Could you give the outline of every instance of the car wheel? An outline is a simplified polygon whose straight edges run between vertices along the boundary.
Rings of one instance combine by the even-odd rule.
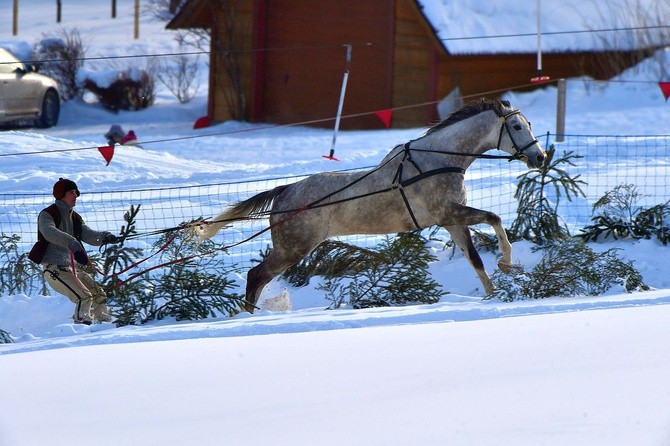
[[[48,90],[45,94],[42,105],[41,113],[36,122],[36,126],[40,128],[48,128],[56,125],[58,121],[60,110],[60,103],[58,95],[54,90]]]

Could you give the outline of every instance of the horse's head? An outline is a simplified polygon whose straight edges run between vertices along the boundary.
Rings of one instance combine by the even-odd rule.
[[[526,163],[531,168],[538,168],[542,166],[546,158],[546,154],[532,132],[530,123],[520,111],[511,107],[507,101],[502,101],[495,99],[494,110],[500,119],[501,125],[497,148],[510,154]]]

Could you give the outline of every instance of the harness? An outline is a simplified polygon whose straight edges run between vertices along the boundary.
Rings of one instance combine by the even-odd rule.
[[[465,169],[457,167],[444,167],[423,172],[421,169],[412,157],[410,150],[411,141],[404,144],[403,149],[403,158],[400,163],[393,181],[394,188],[395,188],[399,191],[405,205],[414,224],[417,229],[421,229],[403,188],[431,176],[446,173],[454,173],[465,174]],[[403,166],[406,161],[412,164],[419,174],[403,181]]]
[[[536,144],[539,140],[535,139],[521,148],[520,149],[514,140],[507,121],[509,117],[519,114],[521,110],[514,110],[506,114],[500,114],[496,111],[501,122],[500,131],[496,147],[499,151],[505,129],[506,130],[516,154],[509,156],[504,156],[480,154],[476,155],[457,152],[424,150],[420,149],[410,149],[411,140],[403,145],[403,158],[399,165],[393,181],[393,188],[398,189],[409,214],[414,224],[417,229],[422,229],[417,220],[405,193],[403,188],[431,176],[446,173],[454,173],[465,174],[465,169],[457,167],[444,167],[423,172],[411,155],[411,151],[428,152],[479,158],[496,159],[508,159],[508,161],[519,159],[523,156],[524,151]],[[406,161],[412,164],[419,174],[412,177],[406,180],[402,179],[403,170],[403,166]]]

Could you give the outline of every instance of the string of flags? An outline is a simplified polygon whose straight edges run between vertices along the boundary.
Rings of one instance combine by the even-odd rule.
[[[115,146],[117,142],[112,142],[108,135],[117,127],[119,127],[115,130],[120,130],[120,127],[115,125],[110,130],[105,136],[110,140],[108,144],[109,145],[97,147],[105,161],[107,166],[110,164],[113,158]],[[375,112],[375,116],[379,119],[385,128],[389,129],[391,125],[393,114],[393,109],[384,109]],[[666,101],[670,98],[670,81],[659,81],[658,85]],[[211,119],[208,117],[200,117],[194,124],[194,129],[199,129],[208,127],[212,125]],[[137,145],[137,138],[132,130],[123,136],[127,138],[125,142],[118,141],[119,144],[126,145],[128,144]]]

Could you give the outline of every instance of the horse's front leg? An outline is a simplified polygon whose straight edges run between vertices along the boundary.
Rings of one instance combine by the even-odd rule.
[[[512,270],[512,248],[502,224],[501,218],[495,213],[457,204],[455,204],[450,208],[451,212],[447,217],[448,223],[441,226],[470,226],[478,224],[487,224],[492,227],[496,235],[501,254],[501,258],[498,263],[498,266],[503,272],[508,273]]]
[[[462,252],[474,269],[482,284],[487,295],[491,295],[495,289],[491,280],[485,269],[481,257],[477,251],[471,237],[469,228],[466,226],[448,226],[444,228],[450,233],[452,239],[456,245]]]

